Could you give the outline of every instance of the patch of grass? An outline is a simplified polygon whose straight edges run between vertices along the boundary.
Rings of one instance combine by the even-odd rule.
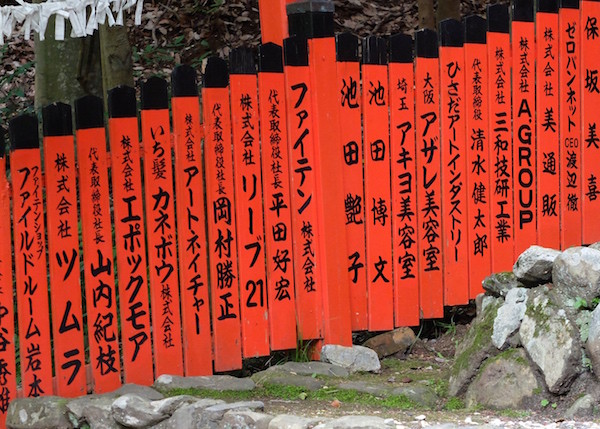
[[[430,380],[429,384],[433,389],[436,395],[441,398],[446,398],[448,395],[448,387],[449,383],[447,378],[445,377],[443,378],[438,378]]]
[[[529,411],[525,410],[504,409],[506,410],[500,410],[498,413],[502,416],[510,418],[519,419],[521,419],[529,417],[531,413]]]
[[[465,408],[465,404],[460,398],[454,397],[450,397],[446,402],[444,406],[444,409],[448,411],[453,411],[460,410]]]

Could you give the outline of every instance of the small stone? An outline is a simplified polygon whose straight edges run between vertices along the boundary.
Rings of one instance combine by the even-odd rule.
[[[327,419],[311,418],[303,417],[292,415],[283,414],[275,417],[269,422],[268,429],[307,429],[315,427],[319,423]]]
[[[45,396],[47,397],[27,398],[16,398],[12,400],[8,408],[6,418],[6,427],[10,429],[43,429],[47,428],[70,429],[74,427],[67,417],[66,400],[56,396]]]
[[[493,274],[485,278],[482,283],[483,289],[485,290],[493,296],[498,297],[504,297],[508,291],[514,288],[519,287],[525,287],[522,282],[520,282],[512,272],[502,272]]]
[[[560,288],[569,296],[574,299],[581,298],[585,300],[589,303],[596,297],[600,295],[600,251],[587,247],[571,247],[562,252],[555,260],[552,273],[552,281],[555,287]]]
[[[202,389],[220,391],[249,391],[254,389],[255,383],[249,378],[238,378],[227,375],[199,376],[191,377],[186,377],[171,375],[160,375],[153,384],[154,389],[166,390],[181,389]]]
[[[424,415],[417,415],[419,416],[415,416],[415,420],[419,421],[427,419],[426,418],[426,416]]]
[[[316,391],[323,387],[325,383],[323,380],[309,376],[286,373],[282,373],[273,371],[266,371],[268,374],[260,374],[266,372],[265,371],[255,374],[261,378],[257,378],[257,383],[262,385],[267,384],[286,386],[291,386],[300,387],[312,391]]]
[[[374,350],[380,359],[397,353],[404,353],[414,342],[416,338],[413,330],[407,327],[402,327],[373,337],[366,341],[363,345],[364,346]]]
[[[172,415],[175,411],[175,410],[181,406],[193,403],[199,400],[199,398],[193,396],[187,395],[180,395],[151,402],[151,406],[158,412],[163,414]]]
[[[394,423],[388,424],[385,419],[373,416],[365,416],[354,415],[350,416],[343,416],[315,426],[314,429],[390,429]]]
[[[380,362],[376,352],[366,347],[358,346],[347,347],[336,345],[324,345],[321,350],[321,360],[347,369],[351,372],[379,372],[381,368]]]
[[[573,404],[565,413],[565,417],[571,419],[578,417],[591,417],[594,411],[594,407],[598,401],[595,401],[593,395],[587,394],[582,397],[576,400]]]
[[[336,399],[332,401],[330,405],[335,408],[339,408],[341,406],[341,402],[338,400]]]
[[[193,428],[199,428],[203,418],[202,412],[208,407],[224,403],[224,401],[211,399],[198,399],[197,401],[187,405],[183,405],[176,409],[171,417],[162,421],[151,428],[154,429],[170,429]],[[205,424],[206,427],[212,426],[209,424]]]
[[[386,385],[371,383],[363,381],[345,381],[337,385],[337,388],[347,390],[352,390],[363,393],[367,393],[375,396],[382,397],[386,397],[391,394],[391,390],[390,386]]]
[[[347,377],[349,374],[348,370],[342,367],[323,362],[318,362],[314,361],[310,362],[291,362],[291,361],[283,364],[270,367],[269,370],[278,370],[300,375],[308,375],[312,376],[313,374],[326,376],[339,377]]]
[[[148,400],[133,394],[126,394],[113,401],[111,408],[113,417],[115,421],[124,426],[132,428],[144,428],[156,424],[169,417],[168,415],[157,411]]]
[[[150,387],[131,383],[128,383],[115,390],[115,391],[103,394],[112,397],[117,397],[128,394],[134,394],[142,398],[146,399],[150,401],[162,399],[164,398],[164,395],[156,390]]]
[[[264,408],[264,403],[260,401],[239,401],[241,402],[228,403],[224,403],[207,407],[203,412],[203,417],[211,421],[217,421],[222,418],[225,413],[231,410],[258,410],[262,411]]]
[[[532,285],[544,284],[551,281],[553,264],[556,258],[560,255],[560,251],[535,245],[525,250],[518,258],[513,267],[513,272],[516,278],[525,284]]]
[[[527,289],[521,288],[515,288],[508,291],[504,304],[498,310],[497,316],[494,321],[492,340],[493,344],[499,349],[503,349],[507,344],[507,340],[513,333],[519,329],[522,320],[525,314],[528,295]]]
[[[274,416],[249,410],[232,410],[225,413],[219,427],[223,429],[267,429],[270,421],[274,418]]]

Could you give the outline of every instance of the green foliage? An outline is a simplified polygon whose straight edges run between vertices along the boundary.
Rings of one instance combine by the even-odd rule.
[[[540,403],[541,406],[545,408],[546,407],[550,404],[550,403],[548,399],[542,399]]]
[[[588,305],[586,300],[578,296],[573,304],[573,307],[577,310],[584,308],[588,308]]]
[[[35,66],[35,61],[28,61],[9,71],[4,70],[0,75],[0,115],[5,119],[11,116],[16,112],[18,108],[15,102],[15,98],[22,98],[26,97],[24,89],[20,86],[13,83],[18,78],[24,75]],[[2,63],[6,64],[9,60],[8,55],[8,45],[4,45],[0,47],[0,58],[2,58]],[[19,109],[19,113],[34,113],[33,107],[27,107],[26,110]],[[7,91],[1,89],[8,87],[12,88]]]
[[[212,15],[217,13],[224,4],[224,0],[194,0],[192,8],[195,13],[206,15]]]
[[[448,411],[453,411],[460,410],[465,408],[465,404],[460,398],[454,397],[450,397],[446,402],[444,406],[444,409]]]

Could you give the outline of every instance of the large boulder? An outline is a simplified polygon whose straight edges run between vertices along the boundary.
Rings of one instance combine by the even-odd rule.
[[[530,358],[542,372],[549,391],[556,394],[562,394],[568,391],[570,384],[580,372],[580,367],[582,355],[577,326],[567,316],[565,311],[549,298],[547,291],[541,287],[530,293],[525,314],[523,318],[519,332],[521,343],[526,350]]]
[[[507,293],[505,302],[498,310],[496,319],[494,321],[492,340],[493,344],[499,349],[503,349],[508,344],[508,340],[511,335],[518,330],[525,313],[528,294],[528,290],[523,288],[514,288]]]
[[[518,280],[526,284],[533,285],[544,284],[551,281],[552,275],[553,264],[556,258],[560,255],[561,251],[534,245],[525,250],[518,258],[513,267],[513,272]]]
[[[12,429],[43,429],[47,428],[66,429],[74,428],[72,424],[68,419],[66,409],[67,400],[56,396],[45,396],[47,397],[27,398],[21,398],[13,399],[9,405],[6,417],[6,427]]]
[[[373,337],[366,341],[363,345],[376,351],[379,358],[381,358],[395,354],[404,352],[413,344],[416,339],[413,330],[407,327],[403,327],[390,331],[389,331]]]
[[[585,300],[589,303],[596,297],[600,295],[600,251],[589,247],[572,247],[564,251],[555,259],[552,272],[552,280],[555,287],[561,288],[563,292],[572,298],[581,298]]]
[[[523,408],[526,400],[534,396],[541,387],[537,380],[533,371],[530,366],[525,353],[522,348],[510,349],[485,362],[480,372],[468,389],[466,396],[466,402],[469,407],[477,405],[498,409],[516,409]]]
[[[517,279],[513,272],[499,272],[491,275],[485,278],[482,283],[482,288],[494,297],[505,297],[509,290],[516,288],[522,288],[526,286],[523,283]]]
[[[591,361],[594,372],[600,379],[600,305],[594,309],[589,325],[588,336],[586,344],[587,355],[588,355]]]

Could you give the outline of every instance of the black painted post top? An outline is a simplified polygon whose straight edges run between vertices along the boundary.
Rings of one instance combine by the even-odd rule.
[[[463,25],[460,21],[453,19],[445,19],[439,23],[440,45],[444,47],[462,47],[464,43],[464,32]]]
[[[363,38],[362,43],[362,60],[363,64],[378,65],[385,65],[388,63],[387,54],[387,41],[383,38],[375,35]]]
[[[400,33],[393,35],[389,38],[389,46],[390,50],[389,57],[389,63],[413,63],[413,47],[414,45],[412,37],[409,35]]]
[[[513,0],[512,5],[512,17],[513,21],[528,22],[534,22],[534,0]]]
[[[256,70],[255,53],[251,48],[245,47],[239,47],[232,50],[229,57],[230,69],[230,74],[255,74]]]
[[[284,64],[287,66],[308,66],[308,48],[307,39],[297,36],[293,36],[283,40],[283,50]]]
[[[5,131],[1,126],[0,128],[0,159],[5,158],[6,150],[5,144],[6,146],[5,137]]]
[[[436,32],[432,30],[428,29],[421,29],[415,33],[415,42],[416,50],[415,48],[417,58],[439,58],[438,36]]]
[[[470,15],[464,18],[465,38],[465,43],[481,44],[485,44],[487,39],[487,20],[481,16],[475,15]]]
[[[206,88],[226,88],[229,84],[229,70],[226,61],[217,56],[210,56],[207,61],[203,77],[203,86]]]
[[[134,88],[127,86],[118,86],[108,91],[108,112],[110,118],[120,118],[137,117],[136,94]]]
[[[171,89],[173,97],[193,97],[198,96],[198,87],[196,70],[188,65],[177,65],[171,73]]]
[[[168,109],[168,84],[165,79],[157,77],[151,77],[141,85],[141,108],[144,110],[161,110]]]
[[[558,0],[537,0],[537,12],[554,13],[558,13]]]
[[[336,54],[338,62],[358,62],[360,58],[359,57],[359,52],[358,47],[359,45],[358,36],[348,32],[344,32],[336,35]]]
[[[303,37],[308,39],[315,38],[334,37],[334,4],[332,0],[302,0],[287,4],[287,8],[289,35]]]
[[[75,110],[75,117],[76,129],[104,128],[104,107],[103,100],[97,96],[87,95],[75,100],[74,104]]]
[[[277,73],[283,73],[283,55],[281,46],[271,42],[260,45],[258,49],[258,72]]]
[[[64,103],[58,102],[46,106],[42,108],[43,134],[45,137],[58,136],[68,136],[73,134],[71,106]]]
[[[35,114],[24,114],[16,117],[9,121],[9,136],[11,144],[11,150],[30,149],[35,149],[39,148],[38,120]]]
[[[504,4],[495,4],[487,6],[487,14],[488,30],[489,32],[502,33],[509,34],[509,27],[510,23],[509,10],[508,5]]]
[[[560,7],[563,8],[575,9],[579,9],[579,0],[560,0]]]

